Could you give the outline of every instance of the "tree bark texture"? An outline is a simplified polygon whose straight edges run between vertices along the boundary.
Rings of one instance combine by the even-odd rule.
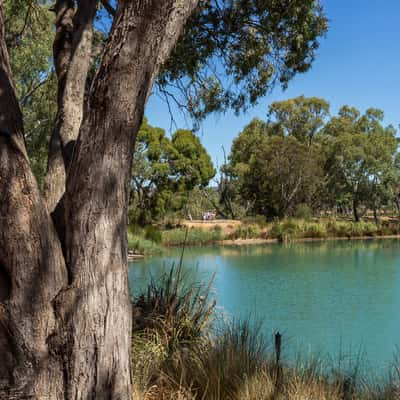
[[[58,131],[67,179],[65,192],[62,196],[65,203],[65,242],[63,255],[60,238],[50,216],[55,202],[47,196],[49,211],[31,171],[24,146],[22,119],[13,87],[3,32],[1,32],[0,101],[0,357],[6,361],[0,363],[0,398],[62,399],[73,400],[112,399],[131,400],[130,352],[131,334],[131,310],[127,263],[127,214],[131,166],[135,137],[141,123],[145,104],[160,66],[169,55],[187,19],[196,5],[198,0],[150,0],[136,1],[120,0],[101,64],[87,96],[87,106],[82,107],[88,63],[76,63],[75,80],[67,87],[75,56],[80,52],[78,44],[68,63],[61,60],[58,72],[59,80],[67,67],[65,87],[59,87],[63,123]],[[87,54],[91,38],[85,29],[92,25],[90,18],[81,33],[82,56]],[[74,138],[71,133],[80,125],[72,158],[68,159],[63,151]],[[96,2],[84,1],[78,4],[78,13]],[[67,115],[72,118],[69,125],[64,123]],[[79,91],[78,101],[74,102],[75,90]],[[57,2],[68,8],[70,2]],[[0,8],[0,24],[3,29],[2,13]]]
[[[30,397],[58,399],[63,385],[63,375],[58,355],[49,346],[48,341],[58,329],[52,301],[67,282],[67,275],[60,245],[44,202],[30,167],[26,152],[23,134],[22,117],[15,94],[14,86],[10,78],[10,70],[7,51],[4,40],[3,16],[0,10],[0,200],[0,366],[0,399],[21,399]]]
[[[66,178],[75,142],[78,136],[83,115],[86,81],[91,59],[93,24],[98,0],[79,0],[76,14],[74,8],[74,2],[70,0],[58,0],[53,8],[56,14],[56,35],[53,47],[54,60],[58,82],[58,109],[54,128],[49,147],[48,166],[45,182],[45,196],[49,211],[53,213],[58,206],[61,210],[57,210],[53,218],[58,228],[63,229],[63,205],[59,204],[64,195]]]

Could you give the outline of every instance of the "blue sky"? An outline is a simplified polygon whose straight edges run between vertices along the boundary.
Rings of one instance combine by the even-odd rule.
[[[385,113],[385,123],[398,127],[400,121],[400,0],[321,0],[330,21],[330,28],[326,38],[322,40],[315,63],[310,71],[296,77],[290,82],[287,90],[283,92],[278,87],[267,97],[260,99],[259,104],[238,117],[231,112],[221,115],[211,115],[203,122],[199,136],[214,162],[219,166],[223,161],[222,145],[229,152],[232,140],[253,117],[265,118],[268,106],[271,102],[301,95],[323,97],[331,103],[331,113],[337,112],[341,105],[346,104],[357,107],[362,111],[370,107],[381,108]],[[147,106],[146,115],[152,125],[161,127],[169,131],[171,123],[169,112],[164,101],[152,96]],[[179,112],[175,112],[175,119],[180,128],[191,128]]]

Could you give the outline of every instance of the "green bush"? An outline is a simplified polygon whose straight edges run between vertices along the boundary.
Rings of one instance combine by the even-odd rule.
[[[155,243],[160,244],[162,240],[162,234],[159,228],[155,226],[151,225],[147,225],[144,230],[144,235],[145,239],[149,240]]]
[[[185,229],[183,228],[177,228],[175,229],[167,230],[162,232],[162,244],[166,246],[172,246],[193,245],[203,245],[215,243],[222,240],[222,231],[219,229],[212,229],[208,230],[196,228]]]
[[[328,235],[326,227],[323,223],[306,223],[304,226],[303,230],[302,237],[307,238],[326,238]]]
[[[246,225],[257,225],[262,229],[267,227],[268,225],[268,223],[266,217],[262,215],[257,215],[255,216],[251,216],[245,217],[241,219],[242,223]]]
[[[129,232],[128,235],[128,249],[138,254],[145,255],[154,255],[162,253],[162,249],[159,245],[152,241],[146,239],[142,236],[135,235]]]
[[[308,205],[303,203],[304,204],[299,204],[296,208],[293,214],[294,217],[298,219],[311,220],[313,216],[312,210]]]
[[[270,234],[272,237],[285,242],[294,239],[298,238],[301,231],[301,227],[300,222],[291,219],[287,219],[280,222],[278,222],[273,225],[271,229]]]
[[[227,238],[232,240],[243,239],[250,239],[259,238],[261,234],[261,231],[259,226],[255,224],[246,225],[242,224],[243,225],[238,226],[232,233],[227,236]]]

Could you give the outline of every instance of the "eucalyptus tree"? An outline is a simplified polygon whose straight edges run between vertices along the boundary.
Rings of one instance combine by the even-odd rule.
[[[382,126],[383,116],[383,111],[375,109],[368,109],[363,116],[356,108],[344,106],[335,117],[331,119],[324,129],[325,143],[328,154],[326,166],[330,181],[329,186],[335,198],[347,199],[351,204],[355,221],[360,221],[359,209],[361,205],[372,207],[376,218],[376,211],[382,204],[390,202],[395,197],[394,189],[397,173],[395,162],[397,150],[396,130],[390,126],[386,127]]]
[[[265,138],[260,142],[247,163],[236,170],[239,178],[241,195],[243,199],[251,202],[254,213],[264,215],[269,218],[276,217],[285,217],[293,214],[300,204],[312,205],[324,181],[323,160],[319,146],[314,146],[310,149],[307,143],[303,143],[293,136],[281,136],[273,135]]]
[[[188,201],[192,191],[196,188],[201,189],[205,188],[214,176],[215,172],[210,156],[202,145],[198,137],[192,132],[188,130],[177,130],[169,140],[163,129],[151,127],[145,119],[137,135],[132,174],[132,192],[130,208],[130,221],[144,225],[164,217],[167,212],[175,212],[183,209]]]
[[[46,0],[0,0],[0,355],[0,397],[46,399],[131,399],[130,348],[131,310],[127,268],[127,217],[134,143],[142,121],[145,105],[155,83],[162,93],[187,107],[195,118],[231,107],[238,111],[254,103],[278,82],[285,86],[296,73],[307,71],[313,61],[320,36],[326,31],[326,19],[317,0],[270,1],[240,0],[212,1],[184,0],[121,0],[111,3],[106,0],[57,0],[50,9]],[[47,27],[53,34],[53,63],[48,71],[33,73],[39,79],[54,72],[57,81],[56,114],[50,141],[45,189],[43,194],[34,176],[26,147],[24,120],[20,104],[21,92],[16,89],[24,83],[12,56],[24,39],[33,45],[41,40],[33,30],[31,15],[38,10],[54,14],[54,29]],[[105,32],[102,46],[94,51],[95,26],[101,20],[104,6],[110,15],[110,30]],[[22,10],[27,11],[21,29],[9,35]],[[30,64],[35,65],[37,58],[31,58]]]
[[[268,113],[269,120],[278,134],[295,137],[302,142],[306,142],[311,145],[314,137],[323,127],[329,115],[329,103],[323,99],[315,97],[308,98],[300,96],[295,98],[272,103],[269,108]]]

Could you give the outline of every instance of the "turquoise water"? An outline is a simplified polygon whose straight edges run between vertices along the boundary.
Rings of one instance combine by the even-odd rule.
[[[301,243],[286,245],[279,244],[255,246],[186,248],[183,263],[186,271],[197,274],[198,278],[206,282],[216,273],[213,289],[213,295],[221,312],[230,317],[241,318],[251,317],[263,323],[263,331],[268,339],[276,329],[281,332],[286,343],[285,349],[287,358],[291,358],[296,352],[329,355],[334,359],[340,356],[360,356],[375,368],[387,368],[392,361],[400,341],[400,240],[376,240],[372,241],[350,241]],[[146,259],[131,264],[130,279],[133,294],[137,294],[147,283],[151,274],[156,277],[170,265],[180,258],[180,250],[172,250],[165,256]]]

